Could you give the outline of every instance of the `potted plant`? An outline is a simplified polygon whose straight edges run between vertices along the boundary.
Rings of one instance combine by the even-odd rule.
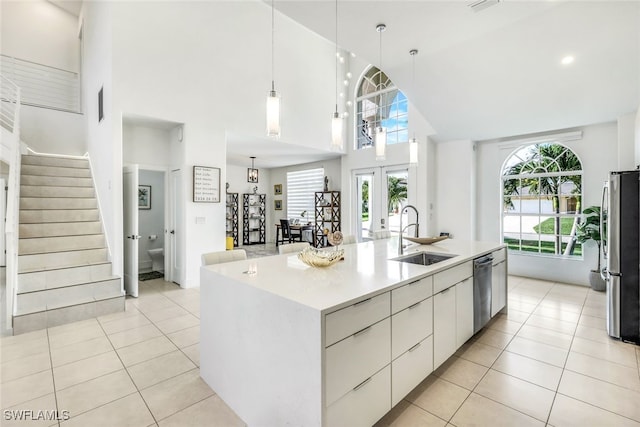
[[[597,269],[590,271],[589,281],[592,288],[597,291],[604,291],[606,287],[605,282],[600,275],[601,269],[601,246],[602,242],[600,218],[600,214],[601,210],[599,206],[591,206],[583,210],[584,217],[584,221],[577,226],[576,241],[582,244],[590,240],[594,241],[598,247],[598,260]]]

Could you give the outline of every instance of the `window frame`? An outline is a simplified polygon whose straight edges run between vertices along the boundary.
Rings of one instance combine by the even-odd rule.
[[[566,247],[570,241],[565,242],[563,238],[570,238],[571,234],[562,234],[562,219],[567,218],[575,220],[581,218],[584,198],[584,174],[583,163],[575,152],[569,147],[557,141],[546,141],[521,145],[511,152],[502,165],[500,178],[501,234],[501,241],[506,244],[509,251],[514,254],[532,256],[540,256],[561,259],[570,259],[581,260],[584,256],[584,250],[581,244],[575,242],[576,247],[580,245],[580,254],[564,254]],[[542,161],[547,159],[560,170],[559,158],[568,152],[578,161],[579,169],[569,169],[549,172],[547,167],[545,172],[525,172],[517,174],[505,174],[514,165],[520,163],[525,164],[538,162],[542,165]],[[529,188],[522,181],[538,180],[538,186],[541,187],[541,180],[549,178],[561,178],[564,177],[580,177],[579,187],[570,179],[559,183],[555,193],[535,192],[505,194],[505,182],[512,180],[520,180],[515,188],[523,190]],[[534,234],[523,231],[523,218],[538,218],[538,225],[551,218],[560,218],[560,230],[556,233],[547,233],[537,232],[537,249],[523,244],[527,242],[536,242],[535,235],[531,238],[527,238],[526,234]],[[522,203],[519,204],[519,209],[511,212],[507,209],[505,201],[507,197],[516,197],[521,202],[529,200],[537,201],[538,205],[537,212],[523,212]],[[555,145],[563,148],[562,152],[556,157],[542,156],[540,150],[542,145]],[[557,197],[559,212],[544,212],[543,202],[551,202],[553,207],[553,197]],[[506,231],[506,218],[518,218],[518,231]],[[543,235],[550,237],[554,243],[553,253],[543,249]],[[577,198],[581,201],[578,211],[569,211],[570,201]],[[579,191],[575,193],[562,188],[566,183],[572,183]],[[528,149],[536,149],[526,160],[521,154]],[[560,236],[560,252],[556,253],[556,241]],[[507,234],[515,234],[513,243],[508,242]],[[562,210],[563,202],[566,203],[567,209]],[[520,159],[520,162],[513,163],[512,159]],[[527,246],[531,249],[522,249]]]

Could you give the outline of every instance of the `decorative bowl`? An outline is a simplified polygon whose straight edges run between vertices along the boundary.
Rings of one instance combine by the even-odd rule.
[[[298,254],[298,258],[307,265],[314,267],[327,267],[332,265],[341,260],[344,255],[344,249],[326,251],[328,250],[319,250],[313,247],[306,248]]]
[[[343,235],[340,231],[336,231],[332,233],[328,233],[327,238],[329,243],[333,246],[337,246],[343,243]]]
[[[447,236],[429,237],[408,237],[403,237],[403,239],[405,239],[415,243],[420,243],[418,244],[426,245],[438,242],[444,240],[448,238]]]

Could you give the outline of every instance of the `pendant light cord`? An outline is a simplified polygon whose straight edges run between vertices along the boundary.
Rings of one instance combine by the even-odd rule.
[[[338,0],[336,0],[335,3],[335,48],[336,52],[335,63],[335,112],[338,113]]]
[[[275,91],[274,78],[275,73],[274,71],[275,69],[274,38],[275,31],[274,30],[275,23],[274,12],[274,0],[272,0],[271,5],[271,40],[271,44],[272,62],[271,66],[272,70],[272,91]]]

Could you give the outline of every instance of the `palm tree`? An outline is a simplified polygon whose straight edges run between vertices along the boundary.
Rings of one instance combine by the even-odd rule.
[[[527,188],[530,194],[545,195],[551,199],[554,214],[555,253],[559,255],[562,251],[561,221],[560,215],[560,193],[562,185],[566,183],[573,183],[574,187],[573,193],[578,194],[577,213],[580,213],[581,185],[581,177],[577,175],[555,175],[555,173],[581,170],[581,164],[579,160],[571,150],[559,144],[542,143],[544,144],[537,144],[527,152],[526,158],[506,169],[503,174],[504,176],[515,175],[522,175],[521,179],[504,179],[504,208],[514,207],[510,196],[519,195],[519,189]],[[575,218],[571,234],[571,239],[564,254],[572,253],[575,243],[575,235],[578,217]],[[551,176],[536,176],[536,174],[551,174]]]
[[[390,213],[397,210],[401,205],[403,201],[407,200],[407,189],[406,180],[398,178],[399,177],[389,176],[388,181],[388,212]]]

